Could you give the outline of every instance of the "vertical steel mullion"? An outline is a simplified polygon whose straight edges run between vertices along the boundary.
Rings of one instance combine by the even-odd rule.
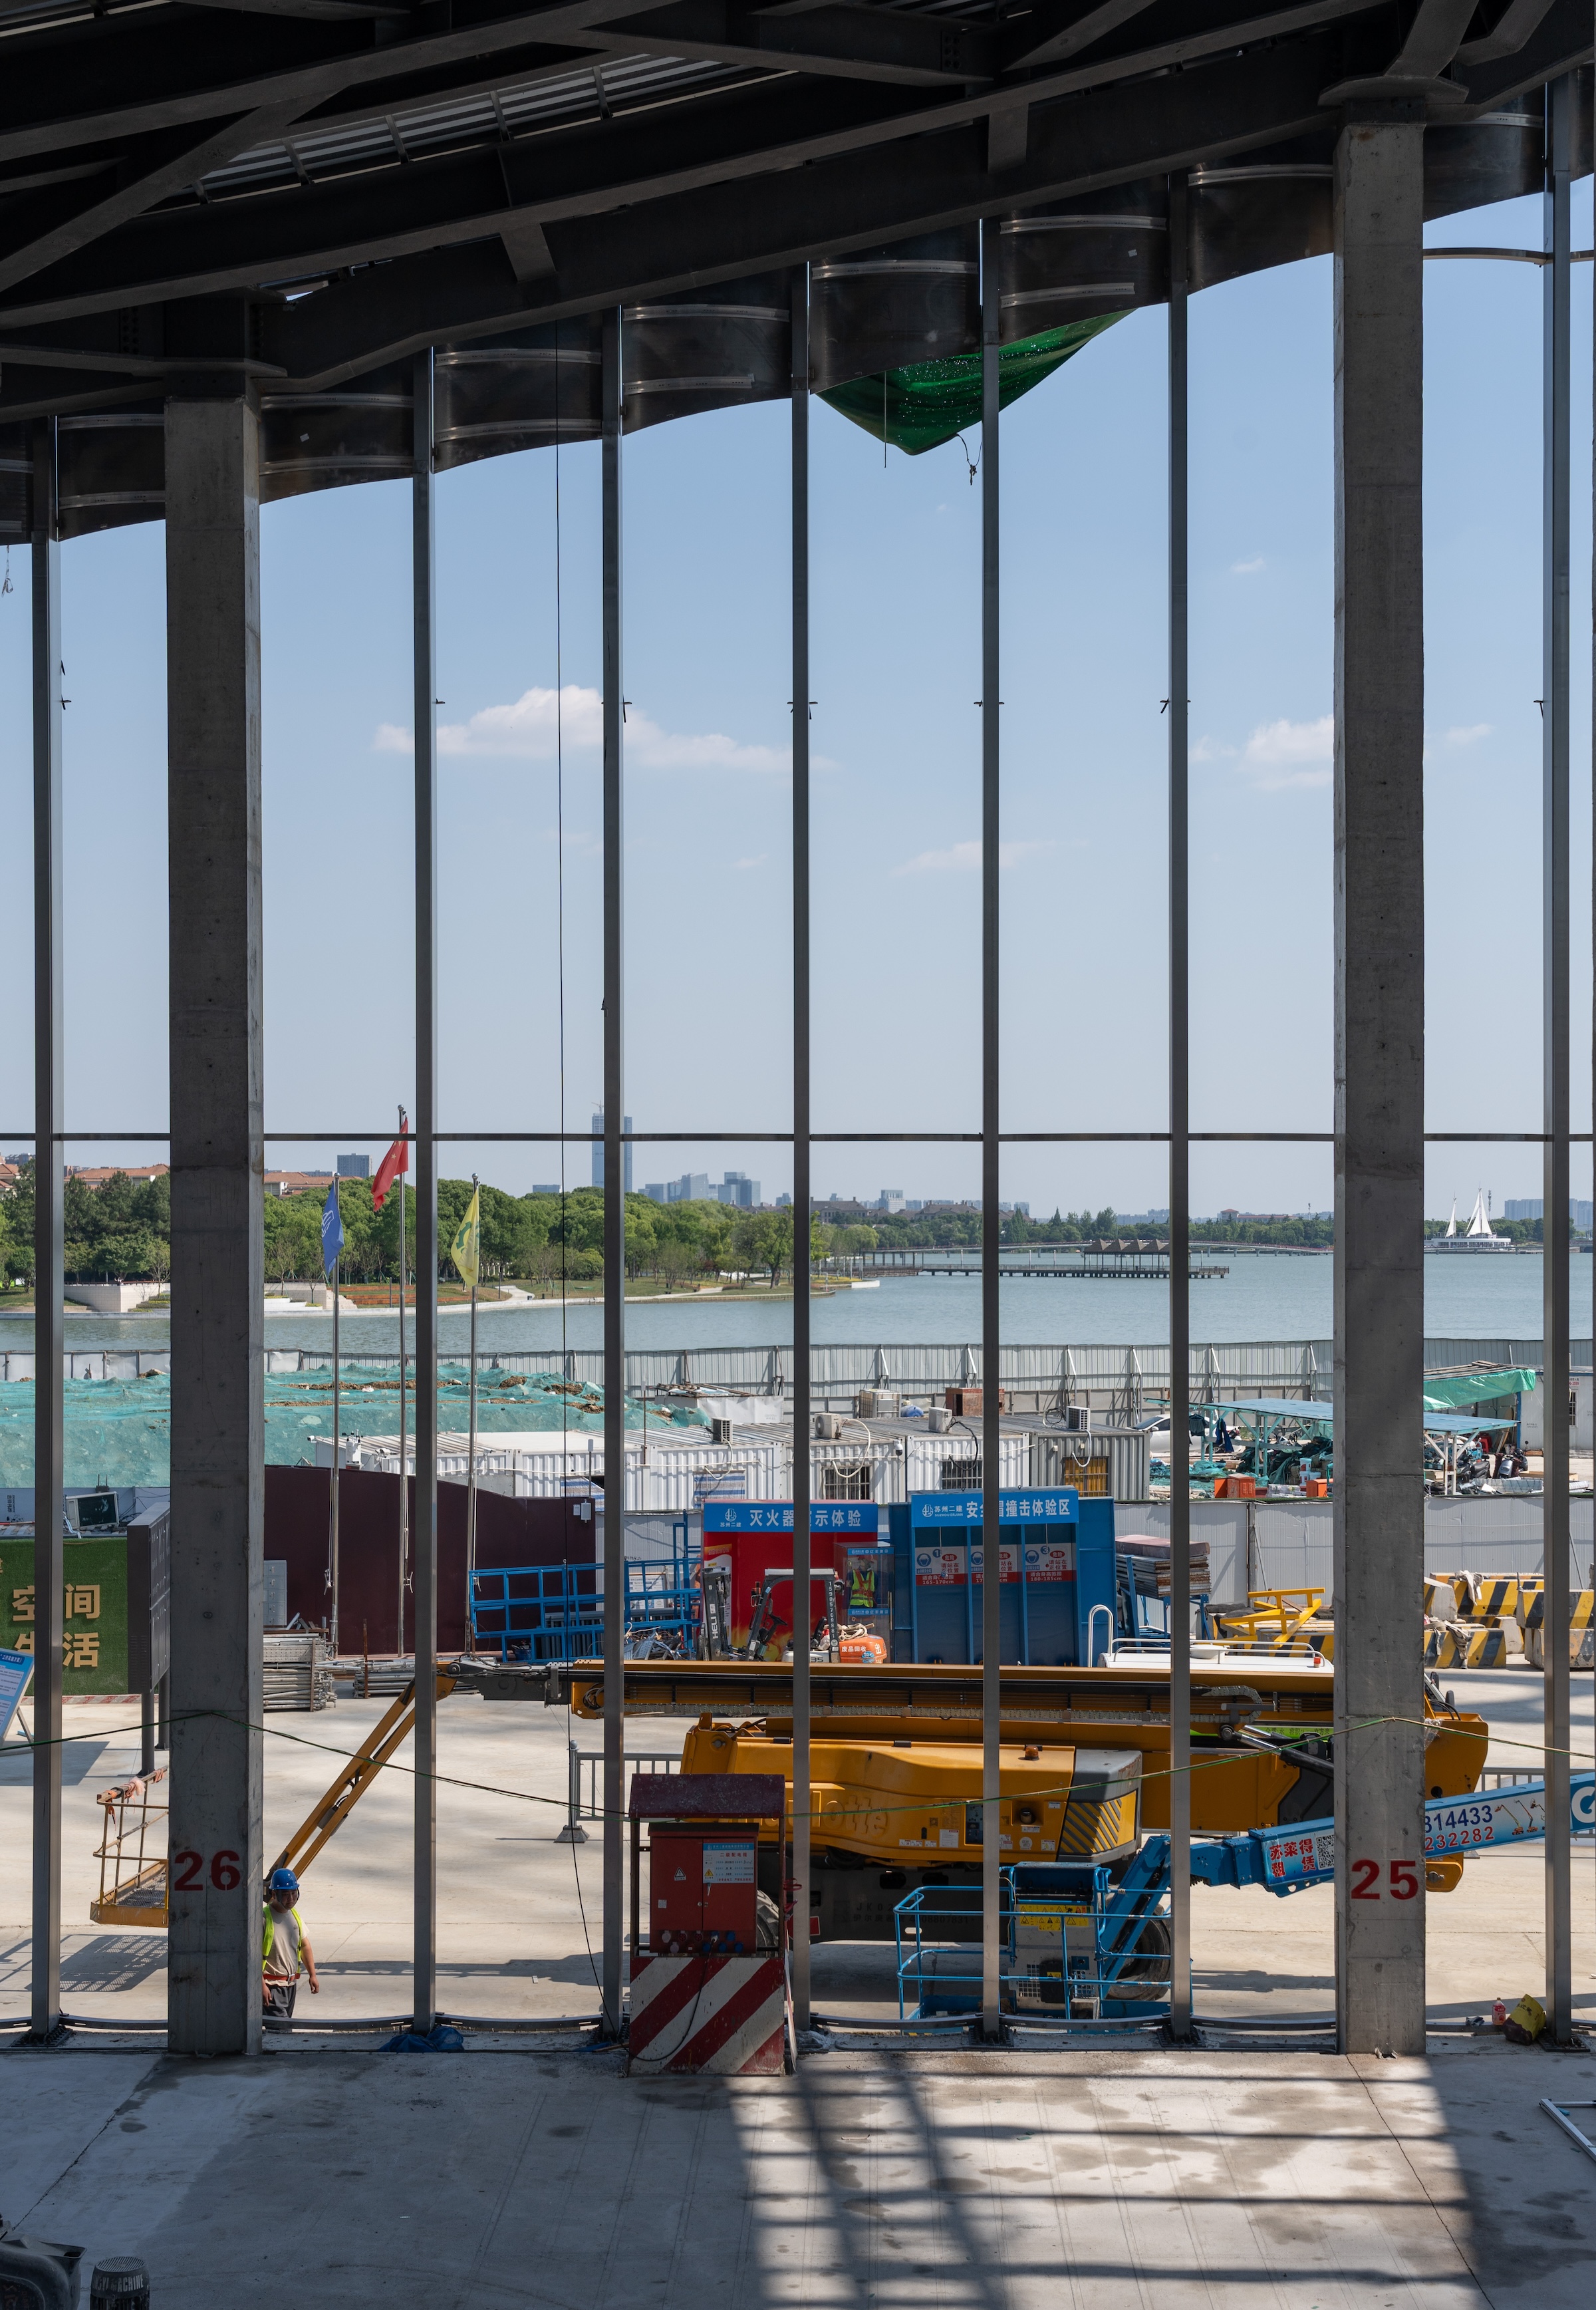
[[[623,700],[621,557],[621,313],[616,307],[603,314],[602,369],[603,853],[603,1298],[604,1406],[603,1958],[603,2031],[614,2038],[620,2031],[624,1918],[622,1655],[624,1629],[625,1389],[625,1270],[623,979]]]
[[[414,1918],[414,2030],[429,2034],[436,2018],[436,1851],[438,1491],[437,1475],[438,1219],[437,1182],[437,1006],[436,575],[433,454],[434,357],[430,348],[416,357],[413,370],[414,802],[416,1154],[415,1508],[412,1532],[415,1704]]]
[[[810,802],[809,661],[809,298],[807,265],[798,265],[793,273],[791,298],[791,568],[793,764],[792,820],[794,1238],[793,1391],[794,1594],[793,1785],[793,1993],[795,2028],[809,2028],[811,2001],[811,1646],[802,1640],[799,1615],[809,1609],[811,1556],[811,1220]]]
[[[1170,178],[1168,223],[1170,283],[1168,354],[1169,490],[1168,532],[1168,816],[1170,1423],[1171,1511],[1170,1782],[1171,2029],[1176,2038],[1190,2036],[1192,2020],[1190,1958],[1191,1718],[1191,1585],[1189,1447],[1190,1363],[1188,543],[1188,182],[1183,174]]]
[[[35,1129],[35,1409],[32,1974],[30,2036],[46,2042],[60,2025],[64,1464],[63,1177],[63,1043],[62,647],[56,421],[38,420],[33,433],[31,566],[34,917]]]
[[[982,1354],[983,1961],[982,2034],[990,2039],[1002,2036],[1001,1924],[1001,1455],[999,859],[1000,807],[999,362],[998,221],[987,218],[982,223],[982,556],[981,560],[982,656],[981,751],[982,892],[981,1102],[982,1111]]]
[[[1544,1399],[1543,1504],[1546,1793],[1546,2002],[1556,2042],[1568,2043],[1572,2028],[1571,1921],[1569,1607],[1570,1577],[1569,1483],[1570,1290],[1567,1234],[1569,1200],[1569,828],[1571,316],[1570,174],[1573,79],[1564,76],[1548,87],[1545,248],[1552,261],[1543,267],[1544,358],[1543,515],[1543,1324]]]

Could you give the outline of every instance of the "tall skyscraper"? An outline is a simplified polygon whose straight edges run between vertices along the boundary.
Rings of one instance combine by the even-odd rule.
[[[604,1127],[603,1112],[602,1108],[594,1113],[591,1128],[595,1135],[592,1148],[592,1184],[597,1189],[604,1185],[604,1151],[601,1135]],[[623,1146],[623,1190],[628,1194],[633,1192],[633,1149],[629,1140]],[[632,1119],[626,1116],[623,1119],[623,1131],[629,1134],[633,1128]]]

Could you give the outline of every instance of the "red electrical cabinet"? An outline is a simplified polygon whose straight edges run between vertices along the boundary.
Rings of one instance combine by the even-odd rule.
[[[629,1798],[631,1834],[631,1959],[627,2037],[629,2074],[775,2074],[795,2061],[784,1948],[757,1950],[759,1825],[781,1831],[786,1813],[786,1785],[782,1776],[678,1774],[633,1776]],[[640,1832],[646,1822],[650,1829],[646,1897],[644,1891]]]
[[[754,1951],[758,1881],[758,1834],[730,1826],[697,1828],[661,1824],[652,1829],[649,1856],[650,1905],[647,1934],[648,1950],[658,1954],[746,1954]]]

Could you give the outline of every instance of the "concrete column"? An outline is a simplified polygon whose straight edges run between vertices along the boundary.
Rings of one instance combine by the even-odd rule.
[[[57,424],[44,418],[34,427],[31,562],[32,641],[35,1095],[35,1346],[33,1796],[31,2040],[48,2043],[60,2025],[64,1519],[63,1118],[63,1045],[62,655]]]
[[[1571,178],[1574,82],[1566,76],[1548,87],[1544,248],[1551,261],[1543,267],[1543,1462],[1544,1623],[1547,1647],[1543,1694],[1547,1831],[1545,1842],[1546,2003],[1556,2043],[1569,2044],[1573,2029],[1569,1773],[1572,1725],[1567,1641],[1570,1579],[1569,1428],[1564,1411],[1570,1387],[1570,1266],[1565,1246],[1570,1185],[1570,722]]]
[[[1337,2006],[1342,2051],[1417,2054],[1424,2050],[1423,1672],[1413,1613],[1423,1570],[1422,1488],[1424,1010],[1422,384],[1422,107],[1349,108],[1336,146],[1334,187],[1336,534],[1335,734],[1336,1134],[1334,1608],[1335,1611]]]
[[[263,1245],[258,412],[254,393],[237,380],[217,382],[213,396],[169,401],[166,430],[171,1195],[171,1847],[173,1864],[169,1962],[169,2043],[175,2053],[238,2054],[259,2050],[262,1838]]]
[[[1187,179],[1183,172],[1169,179],[1168,464],[1168,733],[1169,1237],[1171,1639],[1169,1797],[1171,1963],[1170,2025],[1172,2036],[1184,2041],[1192,2035],[1190,1870],[1191,1809],[1190,1353],[1189,655],[1189,208]]]
[[[603,1292],[605,1508],[603,1553],[603,1656],[604,1660],[602,2033],[618,2037],[621,2018],[624,1916],[624,1723],[621,1689],[624,1628],[625,1478],[625,1122],[623,1010],[624,994],[624,725],[621,549],[622,317],[619,307],[605,313],[603,325],[602,446],[603,756]]]
[[[416,1354],[415,1373],[414,1663],[413,2029],[429,2035],[436,2020],[438,1440],[437,864],[435,525],[433,458],[434,356],[429,347],[413,363],[412,600],[414,703],[414,893],[416,965]]]
[[[793,1382],[794,1622],[795,1639],[811,1594],[812,1534],[811,1294],[811,854],[809,404],[810,349],[808,266],[794,266],[791,282],[791,568],[793,765],[792,799],[794,1244]],[[811,1653],[809,1644],[794,1641],[793,1685],[792,1987],[795,2028],[806,2032],[811,2022]]]
[[[1000,1264],[1001,1244],[1001,1005],[1000,997],[1001,660],[1000,322],[997,218],[982,224],[982,593],[981,806],[983,838],[981,941],[982,1281],[982,1423],[983,1898],[982,2037],[994,2042],[1002,2036],[1001,1888],[1001,1365]]]

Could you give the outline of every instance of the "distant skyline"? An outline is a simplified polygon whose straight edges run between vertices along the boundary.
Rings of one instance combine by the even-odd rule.
[[[1136,312],[1004,416],[1004,1129],[1154,1133],[1165,1124],[1165,318]],[[790,1194],[789,1114],[787,409],[778,403],[650,428],[625,443],[629,1108],[644,1131],[729,1134],[635,1144],[633,1179],[739,1170]],[[1331,1117],[1331,276],[1318,259],[1205,291],[1192,301],[1193,1123],[1199,1131],[1328,1131]],[[957,444],[910,460],[813,408],[814,1127],[970,1133],[978,1120],[978,492]],[[600,1067],[598,456],[545,450],[488,461],[438,478],[441,1128],[575,1133],[570,1143],[452,1141],[441,1163],[516,1190],[594,1176],[586,1131]],[[1428,1125],[1432,1130],[1540,1129],[1540,278],[1529,265],[1453,264],[1427,267]],[[338,1152],[381,1151],[398,1100],[412,1102],[409,488],[396,482],[326,491],[263,510],[266,1106],[268,1148],[271,1168],[331,1168]],[[162,1128],[166,1075],[163,534],[142,524],[65,547],[67,1123],[77,1131]],[[1041,1211],[1167,1203],[1166,1151],[1146,1142],[1005,1148],[1002,1195]],[[1325,1210],[1333,1199],[1330,1147],[1253,1142],[1193,1149],[1195,1209]],[[16,844],[30,799],[28,554],[18,550],[0,605],[0,807]],[[30,1118],[30,884],[12,876],[13,971],[0,1017],[0,1134],[13,1147]],[[1451,1143],[1430,1150],[1426,1211],[1540,1193],[1538,1149]],[[1431,244],[1538,246],[1540,204],[1529,200],[1431,226]],[[1590,621],[1590,428],[1574,425],[1574,625]],[[926,1191],[957,1201],[980,1192],[978,1146],[920,1146]],[[1572,1037],[1575,1125],[1590,1114],[1590,973],[1574,970]],[[855,1180],[909,1182],[901,1143],[850,1146]],[[68,1147],[68,1160],[150,1162],[165,1150],[133,1141]],[[1590,688],[1576,652],[1572,750],[1587,759]],[[1589,878],[1574,873],[1572,952],[1590,953]],[[1572,855],[1589,855],[1589,782],[1574,777]],[[1574,369],[1589,370],[1591,298],[1575,296]],[[1575,245],[1590,245],[1591,182],[1574,187]],[[1589,1151],[1574,1149],[1574,1194],[1591,1194]]]

